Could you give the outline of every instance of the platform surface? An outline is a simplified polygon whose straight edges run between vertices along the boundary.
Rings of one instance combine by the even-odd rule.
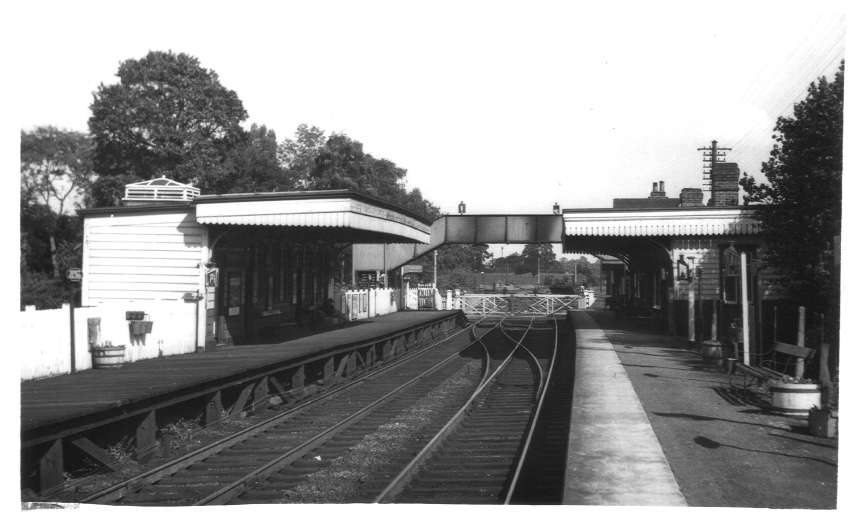
[[[418,311],[414,312],[398,312],[362,321],[348,327],[304,337],[281,343],[234,346],[196,353],[143,360],[114,369],[98,369],[21,383],[21,433],[46,426],[65,422],[146,400],[153,400],[184,389],[249,372],[266,366],[304,359],[329,351],[387,336],[456,314],[459,311]]]
[[[587,312],[570,312],[576,335],[576,361],[573,402],[568,449],[564,503],[571,505],[630,505],[687,506],[686,502],[641,403],[613,346],[604,332]]]

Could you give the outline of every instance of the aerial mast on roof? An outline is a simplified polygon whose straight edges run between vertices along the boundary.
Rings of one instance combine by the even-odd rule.
[[[716,140],[711,140],[711,147],[702,147],[697,149],[703,153],[703,188],[707,195],[707,200],[710,201],[712,197],[712,187],[711,183],[713,170],[717,163],[725,162],[726,152],[732,150],[732,148],[718,147]]]

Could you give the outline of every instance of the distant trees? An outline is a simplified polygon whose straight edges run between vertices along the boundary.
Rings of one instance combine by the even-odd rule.
[[[741,181],[745,204],[755,203],[766,244],[765,260],[783,274],[792,295],[801,303],[816,311],[836,312],[839,299],[839,283],[835,255],[839,254],[835,241],[840,233],[842,174],[844,64],[842,62],[832,82],[823,77],[809,86],[807,97],[794,106],[793,117],[778,117],[773,136],[775,142],[768,161],[761,166],[768,182],[758,183],[746,174]]]
[[[520,256],[522,261],[520,269],[517,274],[524,272],[529,272],[536,275],[538,271],[549,271],[553,268],[557,268],[556,259],[552,244],[548,243],[543,244],[526,244]]]
[[[196,58],[182,53],[152,51],[143,58],[126,60],[120,64],[117,74],[120,82],[110,85],[100,85],[95,93],[88,125],[95,145],[93,158],[94,168],[100,176],[93,186],[94,205],[116,205],[123,194],[123,187],[126,183],[164,175],[180,182],[193,182],[203,190],[217,192],[228,185],[228,179],[235,175],[231,156],[238,148],[245,145],[246,135],[240,124],[248,115],[236,93],[222,86],[216,73],[202,67]]]
[[[298,189],[316,190],[325,189],[351,189],[380,198],[411,210],[429,219],[435,219],[439,214],[439,209],[423,197],[418,189],[407,191],[405,185],[406,171],[387,159],[377,158],[365,152],[361,143],[343,134],[332,134],[329,138],[318,128],[300,124],[293,139],[284,139],[279,148],[279,155],[286,171],[286,176],[290,185]]]
[[[91,161],[91,141],[85,134],[48,126],[21,133],[20,194],[21,285],[22,305],[55,306],[67,298],[68,287],[64,280],[66,268],[80,265],[79,245],[81,236],[81,226],[78,218],[69,212],[83,203],[93,176]]]

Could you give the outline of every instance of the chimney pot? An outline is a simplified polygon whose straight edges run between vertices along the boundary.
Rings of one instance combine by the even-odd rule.
[[[659,181],[659,190],[660,192],[664,192],[664,181]]]

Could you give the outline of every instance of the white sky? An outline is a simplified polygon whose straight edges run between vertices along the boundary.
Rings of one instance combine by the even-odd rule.
[[[494,211],[549,211],[555,200],[563,207],[609,207],[613,197],[647,197],[653,181],[666,180],[667,196],[677,196],[682,187],[701,186],[701,155],[696,149],[714,139],[735,149],[727,156],[751,174],[758,172],[771,147],[771,131],[778,116],[789,112],[818,74],[832,76],[844,51],[845,15],[839,2],[712,2],[699,9],[680,6],[681,2],[599,3],[590,7],[559,2],[209,2],[151,1],[124,7],[118,2],[22,2],[12,8],[4,30],[18,92],[14,104],[20,130],[48,124],[85,131],[93,92],[100,83],[114,83],[119,62],[159,49],[190,53],[219,74],[222,84],[238,93],[253,121],[271,127],[281,139],[292,135],[299,122],[315,125],[329,132],[343,132],[364,143],[367,152],[391,160],[408,171],[408,182],[448,212],[464,199],[471,213]]]

